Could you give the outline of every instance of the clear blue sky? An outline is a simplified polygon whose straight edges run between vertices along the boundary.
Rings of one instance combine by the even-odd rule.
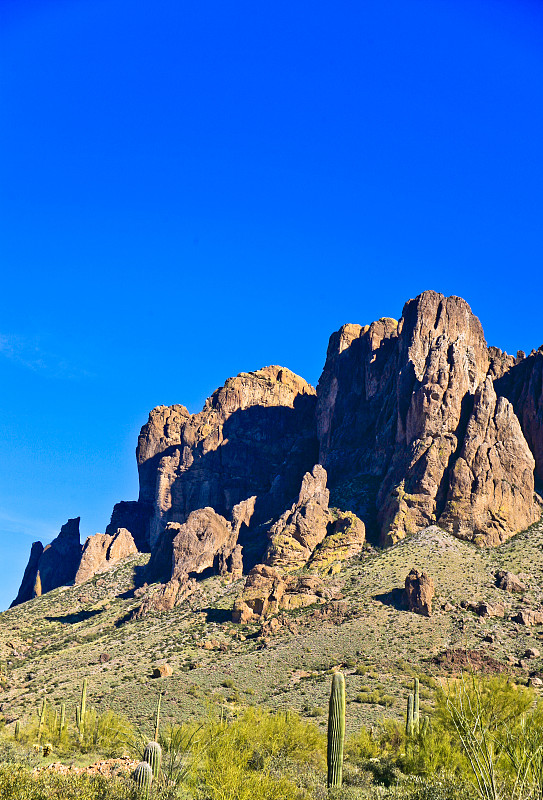
[[[193,412],[230,375],[276,362],[317,383],[330,333],[345,322],[367,323],[382,315],[399,317],[404,302],[426,288],[464,296],[483,322],[488,341],[514,353],[543,343],[543,4],[538,0],[359,0],[351,2],[234,2],[166,0],[2,0],[0,7],[0,305],[0,609],[13,600],[33,539],[51,540],[68,517],[80,515],[83,536],[103,530],[116,500],[137,498],[136,438],[152,406],[182,402]]]

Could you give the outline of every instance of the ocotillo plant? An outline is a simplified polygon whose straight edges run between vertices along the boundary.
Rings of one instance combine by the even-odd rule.
[[[41,709],[39,715],[38,738],[38,744],[40,744],[44,726],[46,713],[46,697],[43,700]]]
[[[327,760],[328,772],[327,787],[342,787],[342,774],[345,728],[345,680],[342,673],[337,672],[333,674],[329,706]]]
[[[412,737],[414,732],[414,694],[410,693],[408,697],[407,708],[406,729],[406,733],[407,737]]]
[[[160,715],[162,692],[159,692],[157,703],[156,715],[155,722],[155,731],[154,742],[158,742],[159,729]]]
[[[88,680],[86,677],[83,682],[80,706],[76,710],[76,722],[79,733],[79,741],[80,745],[83,743],[85,728],[86,705],[87,689]]]
[[[144,761],[139,763],[134,772],[133,775],[139,793],[143,800],[148,800],[150,793],[151,786],[153,778],[153,772],[151,766],[146,762]]]
[[[419,722],[420,718],[419,709],[419,679],[415,677],[414,682],[414,702],[413,715],[414,731],[418,733],[419,727]]]
[[[153,774],[153,778],[157,781],[160,771],[162,756],[162,750],[159,743],[155,741],[148,743],[144,751],[143,760],[151,766]]]

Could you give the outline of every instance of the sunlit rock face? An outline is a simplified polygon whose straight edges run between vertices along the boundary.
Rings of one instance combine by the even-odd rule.
[[[479,321],[464,300],[428,291],[406,304],[398,325],[388,318],[364,327],[348,325],[331,337],[326,364],[318,386],[317,416],[321,463],[327,468],[333,500],[355,510],[383,543],[390,543],[435,522],[466,538],[476,538],[493,545],[527,526],[537,518],[541,510],[534,499],[533,460],[522,429],[509,401],[496,396],[492,378],[505,375],[515,362],[497,351],[489,353]],[[492,480],[486,475],[491,464]]]

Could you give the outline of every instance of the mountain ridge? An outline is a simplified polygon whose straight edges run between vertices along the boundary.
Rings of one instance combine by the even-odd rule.
[[[285,367],[272,366],[230,378],[206,400],[201,412],[191,415],[183,405],[157,406],[141,430],[136,451],[140,484],[139,500],[117,503],[105,533],[112,537],[125,528],[139,552],[152,552],[150,579],[179,580],[174,553],[184,550],[183,601],[194,570],[185,550],[173,544],[192,514],[211,508],[212,514],[192,541],[208,536],[207,567],[219,571],[230,556],[213,538],[221,526],[234,526],[237,535],[227,535],[231,554],[237,546],[237,566],[247,574],[258,564],[268,564],[273,527],[295,501],[305,478],[318,463],[324,468],[331,506],[353,514],[371,542],[387,545],[436,523],[455,535],[485,545],[496,545],[540,519],[541,505],[533,479],[543,477],[543,348],[515,358],[487,345],[480,322],[462,298],[427,291],[406,303],[399,322],[387,316],[368,325],[346,324],[330,336],[325,364],[316,389]],[[43,559],[47,562],[45,591],[74,579],[80,563],[70,557],[70,577],[66,571],[66,559],[55,540],[42,552],[35,542],[15,604],[30,599],[38,571],[43,582]],[[341,557],[327,568],[340,568]],[[211,536],[208,529],[212,519],[216,531]],[[297,547],[296,535],[289,545]]]

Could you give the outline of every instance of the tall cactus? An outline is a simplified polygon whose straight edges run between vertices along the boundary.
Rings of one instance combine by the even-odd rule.
[[[79,733],[79,745],[83,744],[85,729],[86,706],[87,690],[88,680],[86,677],[83,682],[80,705],[76,710],[76,722]]]
[[[327,787],[341,787],[342,780],[343,755],[345,731],[345,680],[342,673],[338,672],[333,674],[329,707],[327,760],[328,772]]]
[[[419,730],[420,715],[419,710],[419,679],[417,676],[414,680],[414,702],[413,715],[414,730],[417,734]]]
[[[158,742],[159,729],[160,715],[161,703],[162,693],[160,690],[158,696],[157,705],[155,723],[155,731],[154,742]]]
[[[414,694],[411,692],[408,697],[407,706],[406,731],[407,737],[412,737],[414,732]]]
[[[144,751],[143,760],[151,766],[154,780],[158,779],[160,771],[162,756],[162,750],[160,744],[155,741],[148,743]]]
[[[38,737],[38,745],[41,741],[46,714],[46,704],[47,702],[45,697],[43,700],[41,709],[39,713]]]
[[[66,708],[65,703],[61,703],[60,719],[59,730],[59,738],[62,734],[63,730],[65,726],[65,720]]]
[[[143,799],[144,800],[148,800],[149,798],[153,776],[153,772],[151,766],[145,761],[138,764],[133,774],[133,777],[136,783],[138,792]]]
[[[15,728],[14,735],[15,740],[19,740],[20,734],[20,722],[18,719],[15,724]]]

